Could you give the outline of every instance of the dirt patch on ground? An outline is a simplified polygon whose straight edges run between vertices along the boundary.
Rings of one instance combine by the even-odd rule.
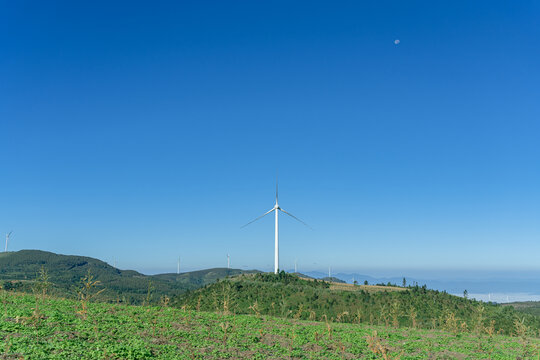
[[[189,331],[193,328],[192,327],[186,324],[177,322],[174,322],[170,324],[174,329],[179,330],[185,331]]]
[[[319,352],[324,349],[323,348],[323,347],[319,345],[314,343],[309,343],[311,344],[307,344],[301,347],[303,351],[315,352]]]
[[[274,346],[274,344],[279,344],[281,347],[286,348],[290,346],[291,342],[291,340],[285,337],[280,335],[270,334],[264,334],[261,339],[261,343],[262,343],[268,346]]]
[[[162,337],[155,337],[150,339],[150,343],[157,345],[161,345],[170,344],[170,342],[168,338]]]
[[[0,359],[4,360],[5,359],[7,360],[24,359],[24,356],[19,354],[0,354]]]
[[[69,331],[71,332],[59,331],[55,331],[51,337],[50,335],[50,338],[54,338],[60,336],[61,336],[68,340],[71,340],[79,337],[79,333],[77,332]]]
[[[463,354],[451,351],[445,350],[446,351],[439,352],[435,354],[430,354],[428,358],[428,359],[433,360],[453,360],[457,359],[458,360],[467,359],[467,356]]]

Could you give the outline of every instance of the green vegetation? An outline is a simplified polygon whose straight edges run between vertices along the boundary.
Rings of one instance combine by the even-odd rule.
[[[510,306],[517,310],[518,311],[532,315],[540,317],[540,302],[538,301],[528,301],[524,302],[515,302],[507,304],[504,305],[506,306]]]
[[[257,272],[245,274],[238,270],[214,269],[190,273],[146,276],[133,271],[121,271],[95,259],[32,251],[0,254],[2,287],[0,299],[0,359],[221,359],[225,358],[284,359],[343,359],[354,358],[377,359],[538,359],[540,318],[517,311],[514,307],[482,303],[417,286],[401,287],[386,285],[354,285],[302,278],[282,272],[277,275]],[[532,313],[539,308],[537,303],[511,304]],[[130,295],[131,301],[145,306],[132,306],[121,302]]]
[[[0,253],[0,281],[5,289],[32,292],[35,287],[35,280],[43,269],[46,273],[50,284],[49,293],[59,296],[75,298],[82,278],[90,274],[98,281],[103,291],[99,298],[104,301],[134,304],[140,304],[146,301],[156,304],[163,296],[171,297],[203,286],[220,278],[246,272],[238,269],[211,269],[189,273],[175,274],[164,274],[149,276],[130,270],[120,270],[94,258],[80,256],[60,255],[49,252],[34,250],[23,250],[16,252]]]
[[[82,298],[78,301],[52,298],[43,293],[28,294],[0,291],[0,358],[9,359],[246,359],[428,359],[537,359],[540,340],[527,337],[526,328],[518,329],[514,338],[486,332],[480,334],[431,330],[397,328],[371,325],[305,321],[261,316],[200,312],[170,308],[165,302],[160,306],[132,306],[119,304],[87,303]],[[89,287],[89,294],[95,294],[96,288]]]
[[[379,286],[357,286],[306,280],[282,272],[278,275],[270,274],[243,275],[238,277],[223,280],[200,289],[177,296],[172,302],[174,306],[207,311],[226,311],[239,314],[267,315],[297,319],[354,323],[363,323],[396,327],[406,327],[432,329],[444,329],[454,332],[481,332],[486,331],[502,334],[511,334],[515,329],[515,321],[521,321],[536,332],[540,327],[540,318],[520,313],[509,307],[483,303],[463,298],[417,286],[402,288]]]

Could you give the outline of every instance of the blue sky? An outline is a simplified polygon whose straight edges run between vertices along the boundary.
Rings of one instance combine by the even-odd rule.
[[[312,231],[288,218],[281,217],[281,268],[292,268],[296,257],[301,270],[363,271],[367,273],[473,270],[538,271],[540,247],[540,45],[540,6],[533,2],[401,2],[395,1],[349,2],[211,2],[52,2],[3,1],[0,22],[0,232],[14,231],[10,250],[30,248],[96,257],[144,272],[175,271],[178,255],[185,270],[226,265],[227,252],[234,267],[273,269],[273,220],[270,216],[241,230],[243,224],[272,208],[276,174],[279,170],[281,206],[312,225]]]

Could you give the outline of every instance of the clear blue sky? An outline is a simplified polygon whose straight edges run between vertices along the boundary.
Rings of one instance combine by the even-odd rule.
[[[180,254],[184,270],[226,265],[226,253],[230,253],[233,267],[273,269],[273,220],[270,216],[241,230],[240,226],[272,208],[276,174],[279,170],[281,206],[312,225],[313,232],[290,218],[281,217],[281,267],[291,269],[297,257],[300,270],[371,271],[450,269],[540,270],[540,4],[533,1],[440,1],[302,2],[281,1],[105,2],[57,2],[1,1],[0,22],[0,233],[15,230],[10,250],[30,248],[96,257],[144,272],[176,271],[176,259]]]

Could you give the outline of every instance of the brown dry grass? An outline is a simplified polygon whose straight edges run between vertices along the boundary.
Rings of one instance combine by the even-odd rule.
[[[408,289],[403,287],[393,286],[365,285],[356,285],[350,284],[325,281],[330,284],[330,290],[343,291],[353,291],[353,292],[362,290],[368,292],[378,292],[385,291],[383,292],[398,291],[405,291]],[[239,275],[231,276],[228,280],[235,281],[239,281],[243,279],[250,278],[254,278],[256,274],[241,274]],[[299,276],[299,278],[303,280],[312,281],[316,280],[321,281],[321,280],[311,278],[307,278]]]
[[[407,290],[406,288],[394,286],[365,285],[356,285],[344,283],[331,282],[327,281],[330,285],[330,290],[354,291],[360,291],[362,290],[368,292],[392,291],[403,291]],[[301,279],[310,281],[314,281],[315,279],[300,277]]]
[[[392,291],[405,291],[406,288],[390,286],[366,285],[356,285],[340,283],[336,283],[330,282],[330,290],[358,291],[365,290],[363,291],[369,292]]]

